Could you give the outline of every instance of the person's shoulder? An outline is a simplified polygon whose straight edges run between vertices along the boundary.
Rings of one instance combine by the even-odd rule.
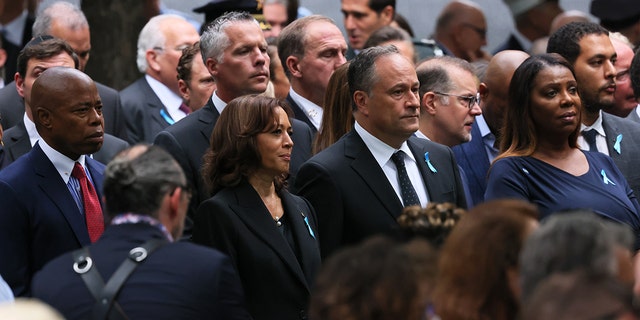
[[[105,99],[105,96],[113,96],[117,97],[119,95],[118,91],[110,87],[99,82],[94,82],[99,93],[102,99]]]

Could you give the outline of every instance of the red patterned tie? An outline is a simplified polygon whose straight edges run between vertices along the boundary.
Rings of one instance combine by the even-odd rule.
[[[91,182],[89,181],[81,164],[76,162],[71,175],[79,181],[81,188],[83,204],[85,212],[85,216],[88,232],[92,243],[96,241],[100,237],[104,230],[104,222],[100,202],[96,192]]]

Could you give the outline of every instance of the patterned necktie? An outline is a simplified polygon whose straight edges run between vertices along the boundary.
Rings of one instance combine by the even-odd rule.
[[[100,202],[96,192],[92,184],[87,177],[81,164],[76,162],[71,175],[78,180],[81,187],[83,205],[84,207],[84,214],[89,235],[92,243],[98,240],[104,230],[104,221]]]
[[[598,152],[596,141],[597,131],[594,129],[589,129],[591,130],[586,130],[582,131],[582,135],[589,146],[589,151],[596,152]]]
[[[187,115],[189,115],[191,113],[191,109],[186,105],[183,103],[182,103],[179,108],[180,112],[181,111]]]
[[[405,207],[413,205],[420,205],[420,202],[416,192],[408,176],[404,161],[404,151],[397,151],[391,156],[391,160],[393,161],[396,166],[398,175],[398,179],[401,191],[402,199],[403,203]]]

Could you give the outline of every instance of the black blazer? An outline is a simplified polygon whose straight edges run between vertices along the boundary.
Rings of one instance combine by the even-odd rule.
[[[250,317],[245,307],[240,282],[229,258],[217,251],[187,242],[167,243],[155,251],[142,263],[135,270],[124,284],[116,300],[130,319],[249,319]],[[95,301],[80,276],[72,270],[73,260],[69,252],[57,258],[45,266],[35,277],[32,285],[33,295],[57,309],[68,319],[89,319]],[[108,226],[101,238],[89,248],[92,260],[105,281],[110,278],[132,248],[139,246],[150,239],[163,237],[162,231],[145,223]]]
[[[171,124],[162,116],[161,112],[165,113],[169,118],[170,116],[166,108],[149,85],[144,76],[143,76],[120,92],[120,96],[122,107],[124,111],[124,120],[129,143],[133,144],[143,142],[152,143],[155,135]]]
[[[210,98],[205,106],[162,131],[155,137],[154,144],[162,147],[170,153],[182,167],[189,183],[197,189],[190,202],[189,216],[192,218],[201,202],[209,198],[210,194],[206,190],[200,171],[203,165],[202,158],[210,146],[210,137],[219,116],[218,111]],[[293,132],[292,138],[294,145],[292,152],[290,166],[290,181],[292,181],[301,165],[310,158],[313,138],[313,134],[308,126],[299,120],[292,119],[292,126]]]
[[[286,217],[285,223],[291,231],[297,247],[292,249],[279,230],[258,194],[247,181],[243,180],[238,186],[223,189],[200,206],[196,215],[193,238],[194,242],[216,248],[228,254],[233,262],[241,279],[250,312],[255,319],[306,319],[306,312],[314,279],[320,265],[320,256],[317,238],[315,215],[311,205],[304,199],[290,194],[284,190],[279,191]]]
[[[343,246],[356,243],[374,234],[385,233],[397,226],[396,218],[400,215],[403,209],[402,203],[380,167],[357,132],[352,130],[331,146],[317,154],[300,168],[293,192],[310,201],[317,213],[319,226],[321,251],[324,258]],[[462,208],[466,208],[466,201],[458,167],[452,152],[448,147],[423,139],[411,137],[407,142],[416,159],[431,202],[451,202]],[[426,151],[437,172],[431,172],[424,160]]]
[[[118,92],[111,88],[96,82],[95,83],[103,105],[103,110],[104,128],[105,132],[122,139],[126,141],[126,132],[123,117],[123,113]],[[2,119],[0,122],[5,130],[14,126],[23,121],[23,117],[25,110],[24,100],[18,93],[14,82],[13,81],[0,90],[0,112]]]
[[[638,162],[640,159],[640,124],[631,120],[618,117],[602,111],[602,125],[605,132],[609,155],[626,179],[629,185],[633,191],[636,198],[640,197],[640,170],[638,170]],[[616,143],[619,135],[621,138],[618,149]]]
[[[4,144],[5,142],[4,151],[5,155],[3,159],[0,159],[0,169],[3,169],[23,155],[29,152],[32,148],[24,122],[21,120],[17,125],[5,131],[3,138]],[[92,155],[92,158],[106,165],[119,152],[129,147],[129,144],[123,140],[108,134],[104,134],[104,141],[101,149]]]

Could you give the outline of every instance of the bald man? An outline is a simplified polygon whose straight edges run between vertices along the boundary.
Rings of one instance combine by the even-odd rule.
[[[479,5],[474,2],[465,0],[457,0],[450,3],[446,6],[437,18],[436,29],[433,37],[437,44],[445,55],[457,57],[471,62],[479,60],[490,60],[490,54],[480,49],[487,44],[486,37],[487,27],[484,15]]]
[[[21,157],[0,173],[0,200],[2,211],[0,215],[0,262],[0,272],[12,289],[15,296],[29,296],[32,276],[49,261],[62,253],[77,249],[94,241],[100,236],[104,227],[104,220],[100,203],[104,165],[84,155],[94,153],[102,146],[104,133],[101,100],[94,83],[87,75],[76,69],[67,67],[52,67],[45,71],[35,80],[32,90],[31,109],[36,127],[41,138],[29,153]]]
[[[506,50],[496,54],[490,61],[484,77],[478,89],[481,98],[480,107],[483,113],[476,117],[471,129],[472,141],[459,145],[452,148],[458,163],[466,173],[473,202],[476,205],[484,201],[484,193],[486,189],[486,178],[490,164],[499,153],[498,143],[500,138],[499,133],[503,123],[503,117],[506,112],[509,86],[513,74],[517,68],[529,55],[525,52],[514,50]]]

